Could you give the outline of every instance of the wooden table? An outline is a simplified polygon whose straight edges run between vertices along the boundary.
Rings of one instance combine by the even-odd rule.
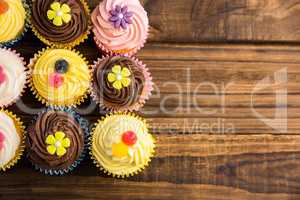
[[[143,3],[149,14],[151,27],[149,42],[137,56],[148,65],[155,83],[155,93],[140,112],[142,116],[146,117],[157,140],[157,154],[149,166],[142,174],[123,180],[111,178],[98,171],[89,159],[69,175],[62,177],[50,177],[42,175],[35,171],[24,157],[13,169],[0,175],[0,199],[68,199],[72,200],[95,199],[165,199],[246,200],[275,200],[300,199],[300,38],[300,0],[144,0]],[[27,60],[45,46],[29,33],[23,41],[15,47]],[[86,56],[91,63],[100,56],[91,38],[77,49]],[[90,104],[88,99],[78,110],[93,123],[105,112],[92,108],[90,112],[83,113]],[[21,101],[32,108],[42,108],[28,90]],[[16,105],[9,108],[18,114],[28,124],[32,116]],[[90,4],[93,9],[99,0],[90,0]]]

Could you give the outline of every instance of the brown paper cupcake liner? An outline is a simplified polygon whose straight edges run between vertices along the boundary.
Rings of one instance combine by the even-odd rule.
[[[28,84],[29,84],[29,81],[30,71],[27,67],[26,69],[26,63],[24,59],[20,54],[15,51],[17,50],[12,50],[11,48],[1,47],[0,50],[2,49],[7,50],[15,54],[22,62],[25,68],[26,80],[20,93],[19,96],[9,103],[4,105],[1,105],[0,103],[0,109],[2,108],[6,108],[16,103],[23,95],[24,94]]]
[[[153,141],[154,146],[153,150],[150,155],[147,161],[143,166],[139,168],[135,171],[126,173],[121,175],[119,174],[115,174],[109,171],[103,167],[93,154],[92,144],[93,142],[93,137],[96,127],[105,120],[105,119],[114,115],[118,115],[131,116],[137,119],[142,121],[146,126],[147,128],[147,132],[149,133],[148,129],[149,131],[148,125],[145,119],[133,113],[125,112],[116,112],[114,113],[110,113],[98,120],[94,125],[91,132],[89,142],[89,153],[93,162],[96,166],[98,168],[104,173],[108,175],[112,176],[115,178],[120,178],[122,179],[130,177],[137,175],[143,171],[145,170],[145,168],[149,166],[149,164],[152,160],[155,154],[156,142],[156,141],[152,134],[151,136]]]
[[[61,106],[72,107],[76,107],[82,103],[88,98],[89,90],[88,88],[85,93],[85,94],[76,99],[70,104],[60,104],[55,102],[51,102],[47,99],[41,96],[38,92],[34,85],[33,80],[33,76],[32,72],[33,72],[36,61],[48,50],[51,50],[56,49],[58,48],[54,48],[48,47],[43,49],[34,55],[34,57],[30,59],[30,61],[28,67],[30,69],[29,84],[30,89],[33,94],[41,103],[46,105],[47,106]],[[89,67],[89,76],[90,80],[89,81],[91,80],[91,71],[90,66],[87,61],[85,57],[79,52],[71,49],[67,49],[75,53],[80,56]]]
[[[65,43],[53,42],[49,40],[42,36],[34,26],[31,22],[31,28],[35,36],[45,44],[51,47],[56,48],[60,48],[71,49],[76,46],[85,41],[88,37],[91,32],[92,24],[91,26],[90,15],[90,10],[88,5],[86,1],[84,0],[80,0],[84,6],[84,8],[88,14],[88,27],[86,32],[82,34],[82,35],[72,42],[68,43]]]
[[[128,107],[120,108],[108,107],[101,102],[101,101],[94,90],[93,82],[94,76],[93,78],[94,70],[96,70],[98,64],[110,56],[108,56],[108,55],[101,58],[98,58],[98,60],[94,62],[94,64],[91,71],[92,76],[91,80],[92,79],[90,87],[90,93],[92,98],[100,107],[101,108],[107,111],[117,112],[119,111],[123,112],[130,111],[137,111],[141,108],[143,107],[146,102],[150,97],[152,95],[153,87],[152,77],[148,69],[145,64],[144,64],[135,57],[125,56],[126,57],[133,59],[142,70],[144,74],[146,82],[145,83],[142,94],[141,95],[138,102],[137,102],[133,105]]]
[[[17,131],[20,137],[21,141],[19,148],[16,153],[15,157],[12,159],[5,165],[1,167],[0,166],[0,171],[5,171],[9,169],[15,165],[21,157],[22,156],[25,149],[25,144],[26,134],[25,127],[23,124],[23,123],[20,118],[19,119],[16,115],[9,111],[8,110],[0,109],[0,111],[5,112],[8,116],[12,118],[16,126]]]

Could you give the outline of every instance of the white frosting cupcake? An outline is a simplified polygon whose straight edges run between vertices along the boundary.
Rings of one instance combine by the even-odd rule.
[[[25,87],[26,81],[26,75],[27,75],[23,60],[20,56],[13,51],[4,48],[0,48],[0,107],[5,107],[10,105],[16,101],[19,98]]]
[[[20,152],[21,143],[22,139],[19,133],[18,132],[14,119],[5,112],[4,111],[0,111],[0,122],[1,120],[0,127],[0,169],[5,169],[8,165],[13,164],[14,160],[18,157],[18,153]]]

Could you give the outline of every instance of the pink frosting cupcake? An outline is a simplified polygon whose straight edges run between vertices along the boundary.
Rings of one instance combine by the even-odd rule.
[[[114,53],[131,55],[136,53],[140,48],[142,48],[147,39],[149,24],[147,14],[143,7],[138,0],[103,0],[95,9],[92,14],[92,21],[93,25],[94,39],[98,47],[102,50],[107,53]]]

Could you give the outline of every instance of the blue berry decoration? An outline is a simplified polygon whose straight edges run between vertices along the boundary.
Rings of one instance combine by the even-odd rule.
[[[68,71],[69,64],[66,60],[62,59],[61,59],[57,61],[56,60],[55,67],[55,71],[58,73],[64,74],[65,73]]]

